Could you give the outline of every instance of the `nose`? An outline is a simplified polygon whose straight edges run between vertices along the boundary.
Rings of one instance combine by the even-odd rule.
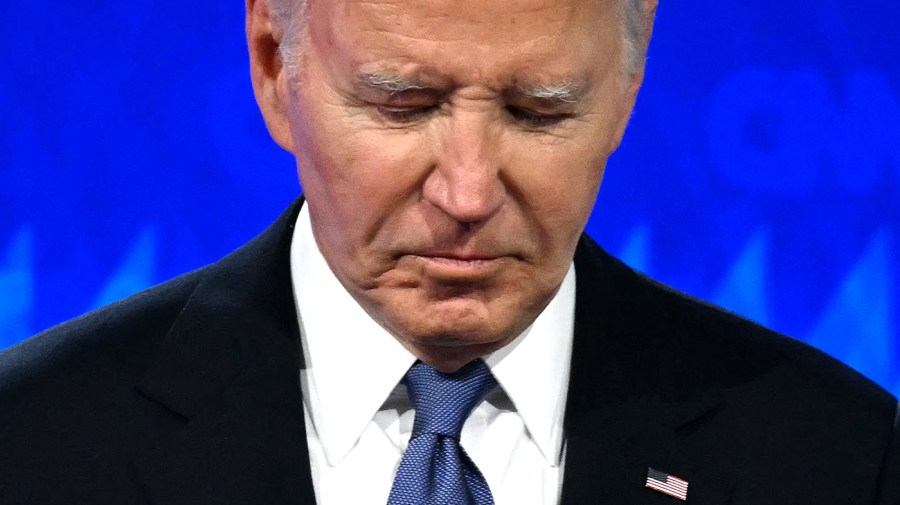
[[[448,119],[435,153],[435,166],[424,182],[423,193],[424,199],[458,222],[470,224],[485,221],[498,212],[506,200],[506,188],[502,179],[502,155],[500,141],[501,132],[493,130],[483,113],[471,112],[467,115],[454,116]]]

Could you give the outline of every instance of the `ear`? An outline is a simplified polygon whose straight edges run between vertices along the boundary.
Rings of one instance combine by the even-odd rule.
[[[278,49],[283,37],[283,29],[272,19],[269,0],[246,0],[246,31],[249,51],[251,76],[255,97],[271,136],[284,149],[293,153],[294,149],[288,116],[289,96],[289,81]]]

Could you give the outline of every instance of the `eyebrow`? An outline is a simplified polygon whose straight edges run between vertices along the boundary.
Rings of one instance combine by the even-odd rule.
[[[586,88],[584,83],[568,80],[556,84],[544,85],[536,85],[516,84],[514,89],[516,94],[526,98],[530,98],[550,103],[569,104],[579,103],[585,94]],[[432,87],[417,78],[403,76],[398,74],[386,74],[374,72],[362,72],[357,75],[358,81],[369,87],[394,95],[409,91],[429,89]]]
[[[537,85],[533,86],[520,84],[516,86],[516,92],[524,97],[536,99],[541,101],[571,104],[579,102],[584,96],[586,87],[584,84],[573,81],[567,81],[556,84],[548,85]]]
[[[419,90],[426,89],[429,87],[420,81],[410,78],[395,74],[381,74],[364,72],[357,76],[358,81],[372,88],[386,92],[392,95],[401,93],[412,90]]]

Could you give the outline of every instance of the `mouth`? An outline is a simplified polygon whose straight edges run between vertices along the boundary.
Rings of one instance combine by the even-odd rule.
[[[456,281],[474,281],[490,277],[498,272],[512,257],[505,256],[474,254],[438,253],[426,253],[410,255],[423,264],[426,274],[439,280]]]

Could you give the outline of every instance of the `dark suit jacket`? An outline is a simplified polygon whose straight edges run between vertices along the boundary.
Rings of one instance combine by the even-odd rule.
[[[302,362],[289,266],[291,231],[300,203],[295,203],[269,230],[219,262],[52,329],[0,354],[0,504],[314,504],[298,375]],[[896,399],[851,370],[815,350],[651,281],[615,260],[585,236],[576,251],[577,311],[570,389],[565,421],[568,442],[562,504],[676,504],[676,499],[644,487],[648,466],[689,481],[689,504],[900,504],[900,469]]]

